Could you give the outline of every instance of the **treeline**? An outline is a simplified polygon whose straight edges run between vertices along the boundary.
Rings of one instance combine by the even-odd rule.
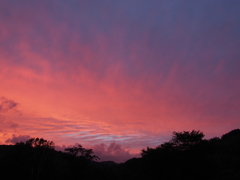
[[[0,170],[2,179],[63,179],[96,180],[123,180],[121,179],[154,180],[171,180],[173,179],[188,180],[212,179],[217,180],[240,180],[240,129],[235,129],[220,138],[216,137],[208,140],[204,139],[204,134],[199,131],[194,131],[173,132],[172,138],[168,141],[154,148],[147,148],[142,150],[140,158],[133,158],[121,164],[117,164],[112,162],[95,162],[98,158],[91,149],[86,149],[80,146],[65,149],[66,152],[59,152],[54,150],[54,143],[43,139],[33,138],[25,142],[21,142],[11,146],[0,146]]]
[[[142,149],[142,157],[138,159],[132,159],[126,162],[123,166],[125,167],[122,173],[125,174],[126,179],[164,179],[169,180],[173,179],[194,180],[235,180],[240,179],[240,130],[238,129],[230,132],[224,135],[220,138],[216,137],[208,140],[203,139],[204,135],[201,131],[181,132],[174,132],[171,140],[155,148]]]

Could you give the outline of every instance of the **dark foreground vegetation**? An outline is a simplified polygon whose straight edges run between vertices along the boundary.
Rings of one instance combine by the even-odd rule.
[[[42,139],[34,138],[30,139],[26,142],[21,142],[11,146],[4,145],[0,146],[0,179],[54,179],[59,180],[63,179],[86,180],[136,180],[162,180],[170,180],[174,179],[183,180],[232,180],[240,180],[240,130],[236,129],[218,138],[217,137],[207,140],[203,139],[204,135],[201,131],[194,131],[174,132],[170,141],[162,144],[155,148],[147,148],[142,150],[141,158],[133,158],[121,164],[117,164],[113,162],[97,162],[98,157],[96,157],[91,149],[86,149],[81,146],[66,149],[66,153],[55,151],[53,142]]]

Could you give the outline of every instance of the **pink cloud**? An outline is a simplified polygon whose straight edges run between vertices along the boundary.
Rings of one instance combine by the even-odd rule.
[[[93,153],[99,157],[101,159],[98,161],[113,161],[117,163],[122,163],[134,157],[139,157],[140,155],[140,153],[130,153],[130,151],[132,151],[125,147],[125,148],[120,144],[118,144],[114,142],[113,142],[108,145],[107,145],[103,143],[94,145],[91,147],[89,148],[93,149]],[[60,146],[56,145],[55,148],[55,150],[65,152],[65,149],[73,146],[71,145],[68,146],[64,145]],[[77,143],[74,145],[76,146],[79,144]],[[84,147],[82,148],[88,148],[86,147],[82,146]]]
[[[110,12],[101,5],[95,12],[85,10],[92,7],[89,3],[77,4],[77,8],[84,8],[73,16],[69,11],[69,7],[54,2],[54,9],[49,11],[47,2],[31,3],[13,7],[10,3],[4,2],[0,8],[0,22],[2,26],[0,37],[2,44],[0,50],[0,79],[1,85],[0,94],[8,98],[0,99],[0,114],[2,142],[13,134],[21,134],[38,135],[62,144],[84,143],[90,146],[100,141],[106,144],[111,143],[113,139],[121,142],[126,141],[134,147],[130,148],[138,149],[164,141],[174,131],[200,129],[211,137],[228,131],[235,126],[239,126],[240,89],[239,76],[239,55],[234,33],[235,25],[228,20],[217,27],[205,20],[213,18],[202,18],[201,14],[194,14],[196,19],[193,23],[185,13],[170,23],[171,8],[179,10],[177,5],[171,4],[165,10],[151,9],[151,15],[147,14],[143,18],[152,17],[153,21],[138,20],[135,16],[129,19],[128,9],[116,8],[116,17],[112,19],[106,19]],[[12,112],[19,108],[23,114],[20,118]],[[84,19],[81,13],[89,13],[89,19]],[[197,26],[196,22],[206,23],[207,27]],[[159,17],[165,18],[161,25]],[[60,13],[62,18],[56,18]],[[4,132],[8,134],[3,137]],[[189,32],[191,28],[195,29]]]
[[[114,142],[110,143],[112,144],[107,145],[103,143],[101,144],[94,145],[92,148],[94,153],[98,156],[99,156],[101,161],[110,161],[112,160],[118,163],[121,163],[127,161],[127,160],[140,155],[136,154],[130,154],[129,149],[122,147],[122,145]]]

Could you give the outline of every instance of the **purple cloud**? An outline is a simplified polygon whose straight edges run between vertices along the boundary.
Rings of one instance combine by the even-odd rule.
[[[29,139],[32,138],[28,135],[21,135],[17,136],[14,134],[11,136],[13,137],[8,139],[4,142],[6,143],[10,143],[14,144],[18,142],[25,142]]]

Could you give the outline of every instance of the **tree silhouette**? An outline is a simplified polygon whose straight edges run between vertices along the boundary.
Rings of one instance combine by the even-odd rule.
[[[18,143],[17,141],[16,145],[33,147],[34,148],[41,148],[54,149],[54,142],[52,141],[48,141],[42,138],[30,138],[30,139],[25,142],[26,143],[22,142]]]
[[[188,150],[195,145],[196,145],[203,141],[204,134],[202,132],[193,130],[191,132],[187,131],[179,132],[175,132],[174,130],[171,140],[160,145],[155,148],[151,148],[147,147],[146,151],[145,149],[142,150],[141,155],[142,157],[146,156],[150,156],[161,153],[162,152],[167,153],[165,152],[182,151]]]
[[[53,141],[49,141],[42,138],[31,138],[24,142],[18,142],[15,144],[18,151],[15,151],[20,154],[19,157],[20,158],[24,159],[25,167],[22,171],[30,171],[27,174],[29,175],[31,179],[46,179],[52,172],[54,160],[54,155],[53,157],[54,151],[54,143]]]
[[[78,147],[74,146],[71,148],[66,148],[65,151],[66,151],[70,154],[76,157],[84,157],[89,160],[99,160],[100,158],[98,156],[94,155],[92,149],[86,149],[84,148],[80,145],[76,146]]]
[[[180,150],[188,150],[190,147],[199,143],[203,140],[204,134],[202,132],[193,130],[191,132],[187,131],[179,132],[173,132],[173,136],[170,141],[171,144]]]

